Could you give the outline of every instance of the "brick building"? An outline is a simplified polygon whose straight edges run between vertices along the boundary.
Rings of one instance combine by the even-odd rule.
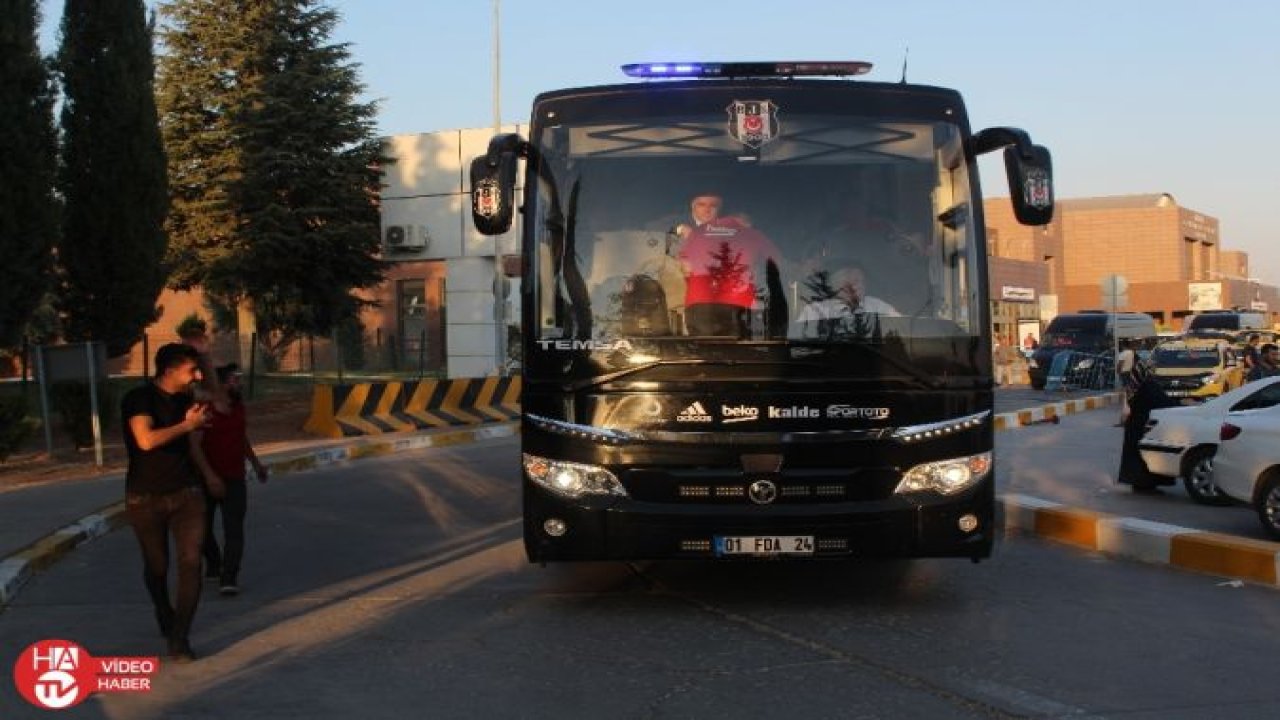
[[[1166,193],[1058,200],[1054,221],[1041,229],[1017,224],[1008,198],[995,198],[985,201],[990,259],[993,317],[998,335],[1010,334],[1036,313],[1042,325],[1058,313],[1103,308],[1101,280],[1115,273],[1128,280],[1128,305],[1117,309],[1150,313],[1162,329],[1180,330],[1185,316],[1202,310],[1240,308],[1266,311],[1274,323],[1280,303],[1276,287],[1263,284],[1250,274],[1247,252],[1222,249],[1218,219],[1179,205],[1171,195]]]

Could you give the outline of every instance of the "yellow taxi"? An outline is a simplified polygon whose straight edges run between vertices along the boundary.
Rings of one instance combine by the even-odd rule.
[[[1242,385],[1244,381],[1244,369],[1236,351],[1226,340],[1185,338],[1159,344],[1153,350],[1150,357],[1153,373],[1165,393],[1172,397],[1199,399],[1215,397]]]

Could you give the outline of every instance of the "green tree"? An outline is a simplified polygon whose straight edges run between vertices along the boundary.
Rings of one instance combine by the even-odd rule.
[[[181,209],[171,222],[177,247],[178,283],[197,284],[223,300],[246,299],[252,304],[261,342],[273,354],[303,334],[324,334],[354,317],[362,304],[351,291],[376,285],[382,279],[376,202],[384,159],[374,128],[376,105],[357,101],[363,89],[346,45],[329,42],[339,15],[318,0],[266,0],[242,5],[237,13],[218,0],[175,0],[164,4],[166,55],[162,62],[160,95],[172,169],[192,174],[175,185],[175,208]],[[199,97],[187,87],[210,87],[210,93]]]
[[[145,328],[157,318],[156,300],[169,274],[163,263],[167,245],[164,224],[168,203],[166,168],[154,97],[152,31],[142,0],[66,0],[57,64],[63,87],[62,127],[63,136],[59,186],[64,199],[63,236],[57,250],[60,306],[68,339],[103,341],[110,356],[122,355],[140,339]]]
[[[171,203],[167,224],[169,239],[170,287],[189,290],[225,273],[226,258],[242,246],[238,230],[243,216],[229,199],[231,188],[243,175],[243,154],[233,120],[234,110],[247,104],[244,77],[248,51],[244,18],[249,12],[261,12],[261,3],[248,4],[237,0],[175,0],[159,4],[162,23],[159,32],[163,50],[159,58],[156,92],[163,141],[167,153]],[[218,305],[234,305],[237,298],[214,298]],[[213,291],[207,286],[203,288],[207,296]]]
[[[57,237],[58,210],[54,192],[56,173],[56,136],[53,123],[53,89],[50,70],[38,50],[36,34],[39,17],[36,0],[0,0],[0,260],[0,348],[12,348],[20,342],[23,330],[40,303],[50,282],[51,249]]]

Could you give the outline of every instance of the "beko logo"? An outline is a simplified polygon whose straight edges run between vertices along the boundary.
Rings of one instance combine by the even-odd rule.
[[[758,407],[743,405],[732,406],[722,405],[721,410],[721,416],[724,423],[731,423],[748,422],[758,420],[760,416],[760,411]]]
[[[772,419],[816,419],[821,417],[821,411],[817,408],[804,406],[778,407],[768,406],[768,417]]]
[[[890,408],[878,407],[857,407],[849,405],[835,404],[827,407],[826,414],[827,418],[846,419],[863,419],[884,420],[890,417]]]
[[[694,402],[679,413],[676,418],[677,422],[708,423],[714,420],[707,412],[701,402]]]
[[[536,341],[542,350],[556,350],[569,351],[578,350],[601,351],[633,350],[632,344],[628,340],[620,339],[615,341],[605,340],[542,340]]]

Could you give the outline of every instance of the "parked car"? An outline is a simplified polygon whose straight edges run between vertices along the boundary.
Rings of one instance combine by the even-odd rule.
[[[1264,530],[1271,538],[1280,540],[1280,390],[1280,385],[1271,383],[1266,398],[1272,402],[1245,405],[1228,413],[1220,427],[1219,442],[1214,469],[1214,482],[1225,496],[1252,505],[1257,513]]]
[[[1200,404],[1153,410],[1139,448],[1144,461],[1152,473],[1180,479],[1192,499],[1202,504],[1223,505],[1233,502],[1230,496],[1224,495],[1217,485],[1216,455],[1219,449],[1221,425],[1232,413],[1280,405],[1280,376],[1249,383]]]
[[[1169,397],[1190,398],[1200,400],[1215,397],[1242,385],[1244,381],[1243,366],[1228,341],[1188,337],[1182,340],[1166,342],[1156,346],[1149,359],[1155,379]]]

